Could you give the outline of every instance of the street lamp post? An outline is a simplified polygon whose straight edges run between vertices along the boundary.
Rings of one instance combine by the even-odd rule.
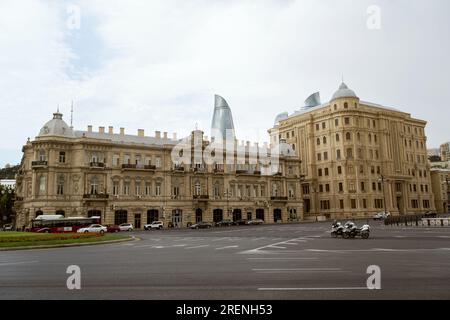
[[[385,175],[381,175],[380,179],[379,177],[379,182],[380,180],[382,184],[383,196],[384,212],[386,215],[387,211],[386,196],[384,183],[386,180],[384,176]]]
[[[227,188],[225,192],[224,193],[225,197],[226,195],[226,206],[227,218],[231,217],[230,216],[229,209],[229,189]]]

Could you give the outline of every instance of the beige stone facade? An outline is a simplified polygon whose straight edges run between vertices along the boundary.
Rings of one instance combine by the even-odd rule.
[[[435,210],[435,204],[431,186],[430,171],[427,156],[425,129],[426,122],[413,118],[407,113],[372,103],[361,101],[354,93],[343,84],[333,97],[330,102],[299,111],[290,116],[281,116],[269,132],[273,144],[284,138],[298,153],[301,161],[301,173],[304,177],[302,184],[302,193],[305,219],[313,219],[318,215],[333,218],[367,216],[385,209],[393,214],[412,214]]]
[[[450,142],[443,143],[445,144],[440,145],[439,151],[441,159],[441,161],[446,162],[446,161],[450,161]]]
[[[435,199],[435,205],[437,213],[450,213],[450,169],[431,169],[431,176],[432,188]]]
[[[275,173],[269,168],[247,163],[239,164],[177,164],[172,161],[171,151],[180,140],[158,132],[152,137],[145,136],[143,130],[139,130],[137,135],[127,135],[122,128],[118,134],[110,127],[107,132],[102,126],[95,133],[90,125],[87,131],[74,131],[63,122],[61,114],[55,113],[54,118],[45,125],[36,139],[27,142],[23,149],[23,157],[20,171],[17,177],[16,227],[28,226],[31,220],[40,214],[62,214],[75,217],[100,216],[105,224],[133,223],[136,228],[142,228],[144,224],[160,219],[167,226],[171,223],[176,226],[184,227],[199,221],[219,221],[223,219],[263,219],[266,223],[297,221],[302,219],[302,203],[300,195],[300,183],[298,178],[300,167],[298,157],[292,154],[282,154],[279,159],[280,164]],[[210,144],[200,131],[195,131],[200,137],[200,151]],[[289,146],[285,145],[289,153]]]

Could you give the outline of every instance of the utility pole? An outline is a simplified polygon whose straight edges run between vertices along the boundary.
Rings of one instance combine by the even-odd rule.
[[[381,178],[378,180],[381,181],[382,185],[383,193],[383,197],[384,211],[385,215],[387,212],[387,207],[386,209],[387,203],[386,205],[386,200],[385,185],[384,186],[385,179],[384,175],[381,175]]]

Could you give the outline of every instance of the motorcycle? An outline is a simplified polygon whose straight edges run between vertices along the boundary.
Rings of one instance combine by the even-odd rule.
[[[347,222],[344,226],[343,235],[343,237],[347,239],[350,238],[354,238],[358,236],[359,236],[364,239],[368,239],[370,234],[370,227],[367,223],[360,228],[357,227],[355,223],[351,222]]]
[[[336,238],[339,236],[343,236],[344,226],[339,222],[332,224],[331,233],[331,237]]]

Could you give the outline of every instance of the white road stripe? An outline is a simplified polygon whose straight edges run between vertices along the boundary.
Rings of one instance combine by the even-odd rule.
[[[267,245],[267,248],[271,248],[282,249],[286,249],[286,247],[277,246],[273,245],[269,245],[268,247]]]
[[[291,288],[287,287],[289,288],[259,288],[256,290],[261,291],[311,291],[318,290],[316,291],[323,290],[331,290],[329,291],[338,290],[370,290],[366,287],[336,287],[308,288]]]
[[[258,260],[269,261],[288,260],[316,260],[319,258],[307,257],[293,257],[295,258],[289,257],[278,257],[274,258],[266,257],[255,257],[253,258],[247,258],[247,260]]]
[[[258,268],[256,269],[252,269],[252,271],[340,271],[343,269],[339,268],[262,268]]]
[[[235,248],[239,246],[235,245],[232,245],[234,246],[228,246],[217,248],[214,250],[219,250],[231,248]]]
[[[205,247],[209,247],[209,245],[201,245],[197,246],[191,247],[187,247],[184,249],[192,249]]]
[[[26,261],[16,262],[0,263],[0,266],[17,265],[24,264],[28,264],[37,263],[40,261],[35,260],[33,261]]]

